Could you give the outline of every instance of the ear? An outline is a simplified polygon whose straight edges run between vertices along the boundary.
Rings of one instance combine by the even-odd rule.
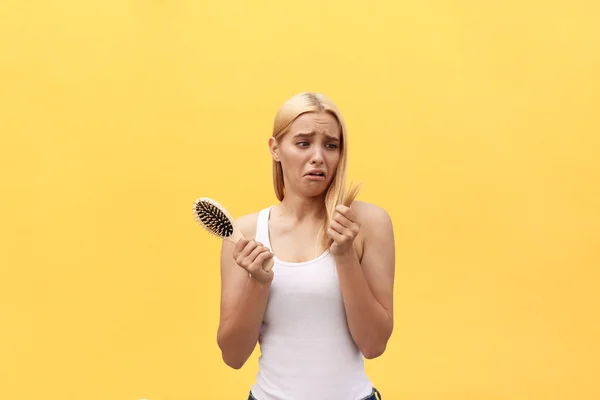
[[[278,162],[280,161],[279,150],[279,145],[277,140],[273,137],[269,138],[269,143],[270,151],[274,161]]]

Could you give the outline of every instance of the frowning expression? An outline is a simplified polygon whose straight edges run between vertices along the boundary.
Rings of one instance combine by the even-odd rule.
[[[325,192],[335,175],[341,154],[341,141],[340,128],[336,118],[332,114],[325,112],[309,112],[301,115],[292,123],[288,132],[278,141],[271,141],[271,148],[274,160],[281,162],[284,178],[284,184],[287,191],[292,190],[308,196],[317,196]]]

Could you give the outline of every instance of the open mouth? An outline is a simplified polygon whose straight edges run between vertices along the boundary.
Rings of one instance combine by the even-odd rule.
[[[322,172],[311,172],[307,174],[306,175],[306,179],[310,181],[324,181],[325,179],[325,174]]]

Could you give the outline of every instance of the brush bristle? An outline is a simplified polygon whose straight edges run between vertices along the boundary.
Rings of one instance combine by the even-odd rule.
[[[199,200],[195,202],[194,211],[197,221],[213,234],[219,237],[224,238],[231,236],[234,232],[234,228],[232,222],[224,212],[218,207],[208,201]]]

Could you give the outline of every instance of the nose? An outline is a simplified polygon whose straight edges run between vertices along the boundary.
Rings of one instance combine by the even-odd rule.
[[[320,148],[316,148],[312,155],[311,160],[311,164],[320,165],[324,163],[322,151]]]

